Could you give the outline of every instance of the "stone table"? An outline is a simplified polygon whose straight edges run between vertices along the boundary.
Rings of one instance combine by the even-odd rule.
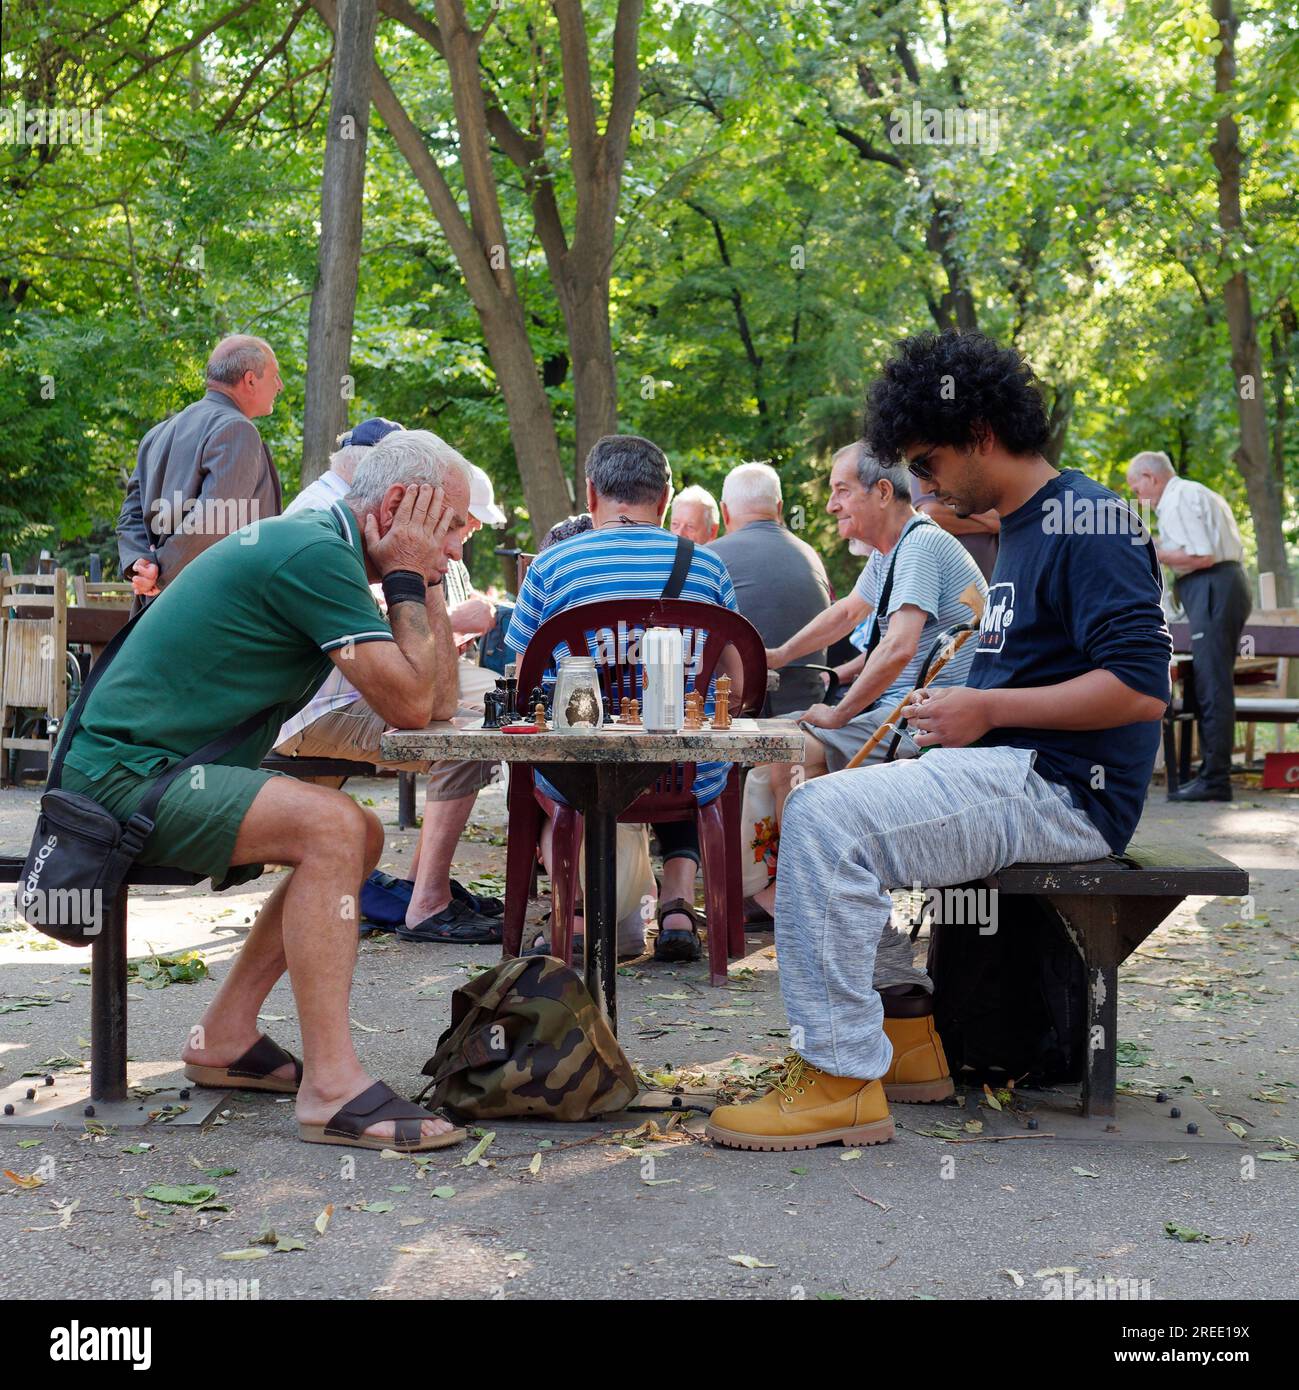
[[[523,762],[535,765],[585,819],[585,972],[588,989],[616,1032],[616,920],[615,841],[618,816],[675,762],[722,761],[750,765],[803,760],[804,733],[792,721],[734,718],[731,729],[655,733],[638,726],[611,724],[590,732],[567,730],[512,734],[467,723],[439,722],[420,730],[387,731],[382,738],[382,756],[385,761],[446,760]]]

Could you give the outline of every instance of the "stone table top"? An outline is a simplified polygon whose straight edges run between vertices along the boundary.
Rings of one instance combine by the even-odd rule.
[[[436,760],[471,760],[520,762],[659,763],[717,761],[753,765],[776,762],[802,762],[805,739],[797,724],[789,720],[736,718],[730,729],[659,733],[612,723],[592,732],[554,731],[509,734],[497,729],[483,729],[480,723],[435,722],[420,730],[387,730],[381,737],[381,755],[387,761]]]

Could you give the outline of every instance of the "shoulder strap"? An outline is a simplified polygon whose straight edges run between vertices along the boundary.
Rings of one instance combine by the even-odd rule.
[[[684,536],[678,536],[673,568],[661,595],[661,599],[676,599],[680,597],[692,562],[695,545],[693,541]]]
[[[915,518],[907,524],[894,547],[889,562],[885,578],[872,617],[872,627],[864,654],[867,660],[882,640],[883,632],[881,624],[882,619],[888,616],[888,605],[891,595],[896,562],[906,536],[919,525],[928,523],[921,518]]]
[[[60,786],[64,757],[78,726],[80,717],[86,701],[130,632],[136,625],[147,609],[145,604],[113,637],[94,664],[72,708],[67,712],[57,740],[58,748],[47,779],[47,790],[57,790]]]

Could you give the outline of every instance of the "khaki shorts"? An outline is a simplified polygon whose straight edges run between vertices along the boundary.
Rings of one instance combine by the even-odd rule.
[[[344,707],[325,714],[274,748],[282,756],[333,758],[375,763],[394,770],[428,773],[427,799],[434,802],[455,800],[476,793],[490,784],[496,764],[488,762],[442,761],[387,762],[380,755],[380,739],[389,724],[360,699]],[[461,704],[457,716],[470,717],[482,714],[481,692],[495,683],[490,673],[462,662],[459,667]]]
[[[214,888],[220,890],[254,879],[263,872],[263,864],[230,866],[241,823],[261,788],[279,774],[237,766],[201,764],[182,772],[168,787],[155,812],[155,828],[145,841],[137,862],[183,869],[212,879]],[[94,783],[66,763],[62,775],[63,788],[90,797],[123,822],[130,818],[154,781],[119,765]]]

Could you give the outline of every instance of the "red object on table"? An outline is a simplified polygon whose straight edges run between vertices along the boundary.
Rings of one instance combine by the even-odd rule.
[[[765,647],[756,628],[737,612],[715,605],[680,599],[619,599],[576,605],[541,624],[518,664],[518,689],[536,687],[560,642],[576,653],[589,651],[585,633],[606,629],[613,633],[662,625],[708,633],[697,659],[694,688],[705,695],[723,649],[734,644],[740,658],[743,675],[743,706],[731,710],[733,717],[758,710],[766,696]],[[623,823],[669,822],[694,818],[698,827],[705,889],[710,983],[725,983],[728,957],[744,954],[741,811],[739,769],[733,767],[721,795],[701,807],[693,795],[695,764],[674,764],[652,789],[641,794],[618,818]],[[514,763],[509,780],[506,897],[503,925],[503,958],[519,955],[531,881],[543,819],[530,764]],[[558,898],[551,926],[551,952],[571,966],[573,909],[577,887],[578,849],[583,833],[583,817],[570,807],[560,806],[554,821],[552,881]],[[596,662],[606,709],[619,710],[622,698],[640,698],[640,664],[626,660],[632,642],[615,642],[615,659]]]

